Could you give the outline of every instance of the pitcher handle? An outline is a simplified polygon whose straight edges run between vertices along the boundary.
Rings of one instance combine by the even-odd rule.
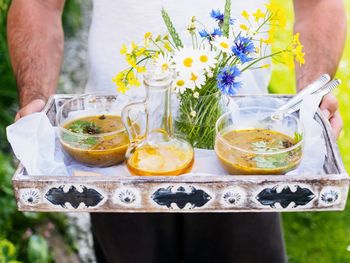
[[[131,103],[125,106],[122,111],[121,115],[123,123],[129,136],[130,142],[135,142],[143,138],[145,134],[145,131],[142,131],[142,128],[145,128],[145,123],[142,124],[142,122],[146,122],[146,117],[145,118],[141,118],[140,113],[144,113],[146,115],[146,105],[144,101],[140,102],[137,102]]]

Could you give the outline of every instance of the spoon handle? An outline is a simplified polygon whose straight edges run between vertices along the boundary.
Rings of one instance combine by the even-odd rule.
[[[322,96],[322,97],[326,95],[332,91],[338,86],[342,83],[341,82],[339,79],[334,79],[328,83],[320,89],[312,93],[313,94],[321,94]],[[287,110],[285,113],[290,114],[300,109],[300,108],[302,101],[300,101],[300,102],[296,104]]]
[[[313,82],[303,89],[285,104],[278,109],[277,111],[280,112],[284,112],[288,110],[290,108],[302,101],[304,97],[317,91],[321,88],[327,83],[329,82],[331,78],[330,77],[328,74],[325,74],[323,75],[315,81]]]

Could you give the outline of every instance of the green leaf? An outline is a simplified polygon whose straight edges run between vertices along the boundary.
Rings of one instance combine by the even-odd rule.
[[[223,34],[225,37],[229,37],[229,31],[231,12],[231,0],[226,0],[225,2],[224,19],[223,25],[222,30],[223,28]]]
[[[30,263],[44,263],[49,262],[50,258],[49,253],[49,249],[47,241],[42,236],[38,235],[32,235],[29,240],[28,245],[28,259]]]
[[[303,134],[296,132],[294,134],[294,143],[296,144],[302,140],[303,138]]]
[[[168,14],[164,8],[162,8],[161,13],[165,24],[169,33],[173,40],[176,47],[183,47],[182,41],[181,40],[177,32],[176,31],[175,27],[174,27],[172,22]]]

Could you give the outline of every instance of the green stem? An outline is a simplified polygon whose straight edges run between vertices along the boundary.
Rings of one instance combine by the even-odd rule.
[[[247,66],[240,71],[243,72],[255,64],[267,58],[272,57],[281,53],[285,52],[285,50],[281,51],[279,51],[266,56],[260,58],[255,60]]]

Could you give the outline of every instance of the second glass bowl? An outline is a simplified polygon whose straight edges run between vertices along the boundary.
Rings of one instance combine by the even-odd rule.
[[[224,169],[229,173],[233,175],[275,175],[284,174],[294,169],[299,165],[303,155],[304,135],[304,127],[297,117],[293,115],[288,115],[280,121],[269,120],[269,116],[275,112],[275,109],[263,107],[243,107],[223,114],[216,123],[216,132],[215,151],[218,158]]]

